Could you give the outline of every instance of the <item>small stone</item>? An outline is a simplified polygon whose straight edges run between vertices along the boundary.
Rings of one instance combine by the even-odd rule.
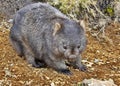
[[[98,50],[95,52],[100,53],[100,51]]]
[[[53,82],[49,85],[51,86],[55,86],[55,84]]]
[[[9,69],[7,68],[4,69],[5,73],[5,77],[6,76],[12,77],[12,75]]]
[[[98,63],[100,60],[99,59],[95,59],[94,62],[94,63]]]
[[[92,67],[93,63],[92,62],[88,62],[90,63],[86,64],[87,67]]]

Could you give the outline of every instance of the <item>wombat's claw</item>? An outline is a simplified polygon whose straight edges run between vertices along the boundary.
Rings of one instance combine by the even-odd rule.
[[[32,67],[40,68],[45,67],[45,64],[38,62],[40,63],[36,63],[32,64]]]
[[[32,67],[39,68],[40,68],[40,65],[36,64],[32,64]]]
[[[79,71],[87,71],[87,67],[84,65],[83,65],[77,69],[81,70]]]
[[[72,75],[71,71],[68,69],[60,69],[56,71],[58,71],[58,72],[68,75]]]
[[[46,64],[44,63],[38,62],[39,67],[42,68],[46,67]]]

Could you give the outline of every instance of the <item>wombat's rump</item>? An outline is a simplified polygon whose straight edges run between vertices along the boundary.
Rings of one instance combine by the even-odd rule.
[[[10,32],[10,37],[11,43],[18,54],[18,55],[23,56],[25,57],[27,61],[35,67],[41,67],[45,64],[50,67],[60,72],[67,74],[71,74],[70,70],[67,67],[65,61],[68,60],[71,64],[73,67],[78,68],[78,69],[83,71],[86,69],[85,66],[82,65],[81,60],[81,55],[80,57],[81,52],[85,49],[86,43],[86,39],[84,31],[83,26],[80,25],[80,23],[70,19],[63,14],[58,10],[48,4],[42,3],[34,3],[36,4],[31,4],[27,6],[26,6],[18,11],[14,19],[13,25]]]

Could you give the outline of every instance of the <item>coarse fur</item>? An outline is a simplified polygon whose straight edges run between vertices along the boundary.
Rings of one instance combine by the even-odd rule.
[[[80,55],[85,48],[86,46],[86,41],[85,32],[82,26],[77,22],[68,18],[68,17],[63,14],[58,10],[48,4],[42,3],[35,3],[24,7],[17,12],[15,17],[14,20],[13,25],[10,32],[10,37],[11,43],[18,54],[18,55],[23,56],[25,57],[27,61],[35,67],[41,67],[46,64],[48,66],[62,73],[67,74],[71,74],[70,70],[68,68],[65,63],[66,60],[70,62],[71,63],[73,67],[78,68],[78,69],[83,71],[87,69],[85,67],[81,62],[81,55]]]

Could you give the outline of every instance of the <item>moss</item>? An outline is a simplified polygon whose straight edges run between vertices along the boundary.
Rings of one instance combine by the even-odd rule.
[[[113,16],[114,14],[114,9],[112,7],[108,6],[106,9],[106,11],[109,16]]]

